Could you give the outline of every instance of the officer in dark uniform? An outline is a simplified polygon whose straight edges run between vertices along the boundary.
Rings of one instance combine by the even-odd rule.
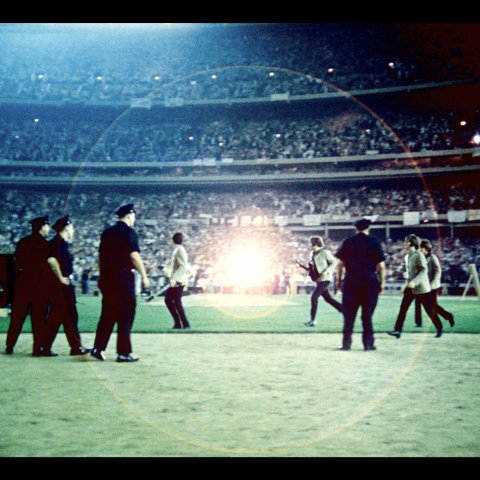
[[[106,348],[116,322],[117,325],[117,362],[133,362],[139,359],[132,356],[132,347],[130,337],[135,315],[136,305],[135,280],[133,269],[137,270],[141,275],[143,287],[148,289],[149,283],[140,253],[138,236],[133,228],[136,218],[136,213],[133,204],[126,204],[117,210],[118,221],[115,225],[108,228],[102,233],[99,248],[99,287],[102,294],[102,306],[101,315],[97,327],[93,350],[90,355],[100,361],[106,360],[103,354]]]
[[[378,299],[378,295],[384,290],[385,274],[385,257],[380,244],[373,238],[369,236],[369,228],[371,223],[370,219],[362,218],[355,223],[356,235],[348,238],[341,245],[336,255],[339,260],[338,267],[338,280],[337,289],[342,289],[342,299],[344,318],[343,341],[340,350],[350,350],[355,319],[358,309],[362,309],[363,340],[364,350],[375,350],[372,318]],[[346,269],[345,279],[342,287],[343,269]]]
[[[48,216],[41,216],[31,220],[32,233],[18,241],[14,257],[15,280],[10,323],[6,341],[6,354],[12,354],[16,343],[20,334],[29,309],[31,317],[33,337],[33,348],[32,355],[39,356],[42,352],[43,339],[48,305],[48,299],[45,284],[48,272],[47,256],[48,252],[48,244],[46,237],[50,230]]]
[[[47,320],[47,325],[44,348],[44,356],[57,356],[51,349],[59,329],[62,324],[70,347],[70,355],[85,355],[91,351],[81,346],[81,340],[78,325],[78,312],[76,306],[76,296],[73,281],[73,257],[70,252],[69,245],[73,238],[74,228],[70,217],[66,215],[57,220],[53,227],[57,234],[49,243],[48,262],[50,269],[49,289],[50,293],[50,310]]]

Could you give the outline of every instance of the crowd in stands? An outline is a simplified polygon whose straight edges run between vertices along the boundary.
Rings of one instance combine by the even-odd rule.
[[[391,154],[473,148],[474,125],[459,126],[457,120],[447,114],[443,115],[397,113],[388,115],[388,119],[380,121],[365,111],[349,107],[326,114],[313,116],[297,114],[295,118],[284,117],[268,118],[272,114],[264,111],[249,119],[237,119],[213,115],[204,119],[170,119],[146,115],[142,117],[121,116],[115,120],[81,116],[77,119],[70,110],[35,116],[25,113],[0,115],[0,159],[14,162],[29,161],[52,166],[59,162],[73,163],[152,162],[208,160],[223,161],[290,159],[304,159],[360,155]],[[391,168],[402,168],[402,162],[385,163]],[[324,168],[339,168],[339,165],[325,165]],[[182,174],[192,174],[191,169]]]
[[[71,215],[75,228],[75,236],[71,249],[74,256],[77,280],[85,270],[94,278],[97,273],[98,250],[100,235],[104,228],[117,220],[113,213],[120,204],[133,201],[138,211],[136,229],[139,235],[143,259],[155,285],[164,282],[163,267],[171,255],[171,235],[176,231],[182,231],[186,237],[186,246],[196,273],[192,286],[211,291],[221,285],[226,262],[234,246],[242,242],[253,241],[274,266],[271,273],[284,279],[283,285],[288,285],[287,278],[292,275],[292,266],[295,259],[308,260],[308,238],[313,232],[293,230],[266,220],[279,215],[300,216],[310,213],[322,213],[333,217],[343,215],[352,219],[364,215],[391,215],[418,209],[424,211],[432,208],[432,195],[437,209],[474,204],[478,207],[479,191],[451,191],[449,195],[433,192],[420,194],[413,190],[380,190],[360,187],[319,192],[287,192],[277,189],[264,189],[254,192],[203,192],[185,191],[127,195],[120,193],[92,193],[28,192],[12,190],[0,190],[0,201],[8,207],[0,219],[0,243],[3,253],[13,253],[18,240],[30,232],[28,220],[42,214],[48,214],[52,222],[67,212]],[[432,239],[440,253],[445,276],[452,284],[465,282],[469,275],[468,264],[474,263],[480,266],[480,241],[449,237]],[[387,254],[388,283],[403,282],[404,264],[403,241],[383,237],[382,242]],[[251,223],[244,226],[231,220],[247,215],[260,220],[259,224]],[[335,252],[341,241],[337,234],[326,239],[328,248]],[[300,283],[306,281],[303,270],[295,272]],[[353,229],[342,230],[345,237],[353,233]]]
[[[92,27],[73,25],[2,25],[0,29],[1,60],[0,65],[0,91],[3,99],[28,102],[121,102],[129,104],[136,99],[147,97],[162,101],[181,98],[185,101],[266,97],[275,94],[303,95],[336,91],[340,89],[349,91],[457,80],[470,80],[479,77],[477,32],[475,25],[395,24],[277,24],[236,25],[194,24],[184,28],[129,28]]]

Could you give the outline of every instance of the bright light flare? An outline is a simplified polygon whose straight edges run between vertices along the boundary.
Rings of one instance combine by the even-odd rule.
[[[226,284],[239,287],[259,287],[268,284],[271,280],[273,268],[272,263],[267,252],[263,252],[261,248],[253,244],[247,244],[233,248],[225,265],[224,273]]]

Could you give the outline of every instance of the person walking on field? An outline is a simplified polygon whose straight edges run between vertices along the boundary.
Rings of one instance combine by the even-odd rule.
[[[309,240],[311,250],[311,254],[308,268],[297,262],[298,265],[310,271],[312,280],[316,282],[316,286],[311,296],[311,300],[310,319],[304,325],[312,327],[316,325],[316,317],[318,306],[318,301],[321,295],[324,300],[342,314],[343,312],[342,304],[335,300],[329,293],[328,288],[332,280],[333,274],[337,266],[337,260],[330,251],[326,249],[322,237],[318,236],[311,236]]]
[[[183,234],[177,231],[172,237],[172,241],[175,247],[172,254],[171,265],[171,272],[169,280],[169,286],[165,296],[165,303],[174,321],[173,329],[190,329],[190,325],[185,313],[182,302],[182,295],[184,287],[188,285],[189,275],[188,258],[187,253],[183,245]]]
[[[385,282],[385,255],[379,242],[369,235],[371,221],[365,217],[355,222],[356,234],[344,240],[336,254],[338,259],[337,288],[342,290],[342,299],[344,322],[342,346],[338,350],[351,350],[352,336],[356,314],[360,307],[362,312],[361,316],[363,328],[362,340],[365,351],[376,350],[374,343],[373,316],[377,303],[379,294],[383,291]],[[343,272],[345,268],[345,279],[343,282]]]
[[[419,250],[420,240],[415,234],[410,234],[405,237],[404,244],[408,254],[408,275],[407,284],[404,291],[394,330],[386,333],[400,339],[408,308],[417,297],[425,309],[436,328],[437,332],[435,338],[441,338],[443,329],[442,324],[435,310],[434,300],[431,292],[431,288],[428,273],[427,261],[423,253]]]
[[[105,360],[104,354],[115,324],[117,324],[117,362],[136,362],[139,358],[132,356],[131,331],[134,322],[136,307],[136,299],[134,269],[138,271],[144,288],[148,289],[150,283],[141,257],[138,236],[133,228],[136,218],[136,212],[133,204],[125,204],[116,211],[118,219],[116,224],[108,228],[102,233],[99,248],[99,279],[98,283],[102,294],[102,306],[100,318],[97,326],[93,349],[90,355],[94,358],[101,361]]]
[[[52,228],[58,233],[49,243],[48,257],[47,261],[50,268],[49,283],[49,294],[50,306],[44,339],[44,350],[42,355],[51,357],[58,356],[51,349],[60,327],[62,324],[70,347],[70,355],[85,355],[91,351],[81,346],[81,338],[78,326],[79,317],[76,305],[76,295],[73,283],[73,259],[69,245],[73,241],[74,227],[70,218],[67,214],[56,221]]]
[[[446,310],[438,304],[438,297],[441,291],[441,266],[438,257],[432,252],[433,248],[429,240],[424,239],[421,240],[419,249],[425,256],[427,263],[428,277],[430,282],[432,295],[436,313],[448,321],[452,328],[454,325],[454,315]],[[422,321],[422,316],[420,308],[415,317],[416,323],[421,325]]]
[[[48,306],[48,294],[45,281],[48,279],[49,269],[47,261],[48,253],[48,243],[46,238],[50,230],[48,216],[40,216],[31,220],[31,235],[22,238],[17,244],[14,257],[14,270],[15,274],[14,293],[11,310],[11,318],[6,340],[6,354],[12,354],[28,313],[30,310],[33,338],[33,345],[32,356],[42,356],[43,348]]]

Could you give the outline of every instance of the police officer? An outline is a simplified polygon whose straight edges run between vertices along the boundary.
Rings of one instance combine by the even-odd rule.
[[[342,300],[344,318],[343,341],[340,350],[351,350],[352,336],[357,311],[361,306],[362,312],[361,316],[363,327],[363,339],[364,350],[375,350],[372,318],[378,299],[379,293],[383,292],[385,280],[385,258],[382,248],[378,241],[368,235],[371,223],[369,219],[363,218],[355,222],[356,234],[344,240],[336,254],[339,260],[337,269],[338,269],[337,289],[342,289]],[[345,278],[342,288],[343,270],[346,269]]]
[[[386,333],[397,338],[400,338],[408,309],[412,302],[417,298],[425,309],[437,330],[436,338],[441,337],[443,329],[442,324],[435,310],[435,300],[431,293],[431,287],[428,275],[428,268],[426,259],[423,253],[419,250],[420,240],[415,234],[408,234],[404,240],[404,246],[408,254],[408,275],[407,284],[405,288],[394,328],[394,330]]]
[[[133,362],[139,359],[131,355],[132,347],[130,337],[135,315],[136,305],[135,280],[133,268],[140,273],[143,286],[145,289],[149,287],[149,283],[141,256],[137,233],[133,228],[136,218],[136,212],[133,204],[125,204],[117,210],[118,221],[115,225],[108,228],[102,233],[99,248],[99,287],[102,293],[102,306],[101,315],[97,327],[93,350],[90,355],[100,361],[105,360],[104,353],[116,322],[117,325],[117,362]]]
[[[73,281],[73,257],[70,252],[69,243],[73,240],[74,228],[71,218],[67,215],[57,220],[52,228],[57,232],[54,238],[49,242],[48,261],[50,268],[49,290],[50,294],[50,311],[47,318],[47,325],[43,356],[58,356],[51,348],[59,329],[62,324],[70,347],[70,355],[84,355],[91,351],[81,346],[81,340],[78,328],[78,312],[76,306],[76,296]]]
[[[33,347],[32,356],[41,356],[48,303],[47,293],[45,287],[45,283],[48,272],[47,256],[48,252],[48,243],[46,238],[50,230],[48,216],[40,216],[30,221],[32,230],[31,235],[22,238],[17,244],[14,257],[14,269],[15,273],[14,294],[12,302],[11,319],[7,336],[5,353],[12,354],[29,310],[31,317],[33,337]]]

